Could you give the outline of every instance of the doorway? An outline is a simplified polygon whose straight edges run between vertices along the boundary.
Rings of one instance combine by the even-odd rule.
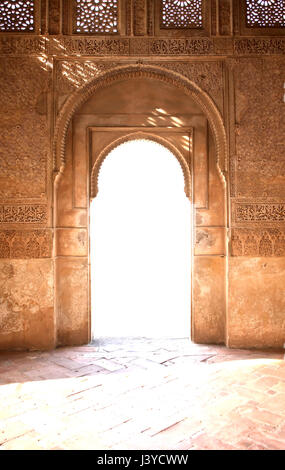
[[[208,95],[189,79],[175,73],[163,70],[158,65],[123,65],[89,81],[69,97],[57,123],[54,144],[55,179],[54,188],[54,207],[55,301],[56,316],[55,327],[55,343],[59,345],[86,344],[91,340],[90,245],[90,202],[98,195],[97,177],[102,163],[113,148],[129,140],[140,138],[158,142],[171,151],[183,168],[185,192],[191,203],[193,217],[191,227],[191,260],[192,276],[191,338],[195,343],[216,344],[227,342],[227,324],[228,215],[227,194],[227,138],[219,111]]]
[[[176,158],[166,147],[150,140],[139,139],[123,143],[111,151],[103,163],[99,174],[98,195],[93,200],[90,207],[90,251],[91,273],[91,317],[92,339],[105,336],[112,337],[132,336],[190,338],[191,312],[191,204],[184,191],[184,175]]]

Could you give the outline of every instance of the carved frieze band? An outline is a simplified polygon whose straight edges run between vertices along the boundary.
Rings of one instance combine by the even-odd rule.
[[[244,39],[239,39],[234,41],[234,53],[238,55],[257,54],[285,54],[285,38],[256,38],[252,39],[246,38]]]
[[[14,205],[7,204],[3,205],[0,205],[0,223],[7,224],[21,223],[36,224],[45,224],[47,221],[47,206],[42,204],[22,204]]]
[[[35,37],[20,36],[12,37],[4,36],[0,38],[0,54],[8,55],[12,54],[27,55],[32,55],[47,54],[47,39],[41,36]]]
[[[52,235],[51,230],[24,230],[20,231],[12,230],[2,230],[0,233],[0,258],[22,259],[46,258],[51,257],[52,251]]]
[[[197,39],[157,39],[150,41],[149,46],[149,54],[152,55],[205,55],[215,54],[215,50],[214,43],[212,40],[205,38],[201,38]]]
[[[285,203],[233,203],[233,222],[281,222],[285,221]]]
[[[240,39],[224,38],[181,38],[177,39],[144,37],[118,38],[106,37],[100,38],[67,36],[62,38],[52,38],[48,39],[44,37],[38,36],[29,37],[25,36],[4,36],[0,38],[0,54],[5,55],[20,54],[29,55],[54,55],[58,56],[83,54],[92,56],[137,55],[141,54],[144,55],[213,55],[228,54],[243,55],[254,54],[258,55],[263,54],[285,54],[285,38],[244,38]]]
[[[232,230],[231,251],[232,256],[266,257],[274,257],[285,256],[285,232],[278,229],[271,228],[265,229],[248,229],[244,228],[242,229],[237,228]]]

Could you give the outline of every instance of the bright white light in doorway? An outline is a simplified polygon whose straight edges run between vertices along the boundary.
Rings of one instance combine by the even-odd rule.
[[[99,176],[99,191],[90,208],[91,274],[92,337],[107,336],[186,337],[190,336],[191,256],[190,203],[184,192],[184,179],[182,170],[177,160],[168,149],[156,143],[146,140],[139,140],[124,143],[112,151],[104,161]]]

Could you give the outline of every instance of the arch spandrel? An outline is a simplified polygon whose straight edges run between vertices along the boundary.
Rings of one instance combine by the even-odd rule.
[[[98,193],[98,178],[102,164],[111,151],[126,142],[136,140],[149,140],[154,142],[166,148],[174,155],[181,167],[184,177],[184,190],[187,198],[191,199],[191,175],[189,167],[186,160],[183,156],[177,149],[177,148],[165,139],[159,136],[153,134],[147,131],[139,131],[128,133],[126,135],[119,138],[115,140],[104,148],[97,157],[93,166],[91,174],[91,189],[90,193],[92,198],[96,197]]]
[[[216,150],[216,159],[219,170],[226,180],[228,161],[226,135],[222,117],[210,96],[193,82],[178,73],[172,71],[168,71],[157,66],[149,65],[138,65],[136,64],[117,67],[103,74],[99,77],[90,80],[82,87],[73,93],[64,105],[58,116],[55,132],[54,146],[53,151],[55,176],[63,172],[65,165],[65,151],[67,130],[73,116],[80,107],[82,105],[101,88],[106,87],[117,81],[128,80],[136,78],[148,78],[164,82],[182,90],[198,104],[208,120],[214,137]]]

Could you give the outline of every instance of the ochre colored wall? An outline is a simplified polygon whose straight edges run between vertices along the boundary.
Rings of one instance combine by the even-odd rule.
[[[121,19],[117,36],[74,34],[68,2],[37,3],[34,33],[0,32],[0,344],[0,349],[48,349],[60,344],[80,344],[88,342],[90,335],[88,209],[91,189],[90,172],[98,154],[115,139],[124,137],[129,132],[152,128],[157,138],[163,138],[187,159],[182,142],[193,130],[193,150],[186,165],[193,178],[190,198],[195,208],[192,271],[192,340],[203,343],[224,343],[230,347],[282,347],[285,340],[285,300],[284,277],[285,242],[285,107],[283,98],[285,77],[285,47],[284,28],[253,28],[246,25],[244,3],[233,0],[205,2],[205,20],[203,29],[169,30],[160,28],[158,7],[154,10],[152,2],[121,0]],[[129,69],[119,80],[107,81],[117,69],[133,67],[136,78]],[[94,132],[100,137],[98,146],[89,146],[89,138]],[[56,137],[65,133],[64,127],[68,128],[66,145]],[[99,86],[87,95],[88,86],[97,80]],[[225,134],[225,153],[221,152],[223,129]],[[158,71],[161,80],[149,71],[148,66]],[[220,154],[225,155],[225,161],[216,162]],[[65,167],[59,167],[64,155]],[[99,127],[108,129],[104,136]],[[78,106],[71,107],[72,98]],[[168,135],[162,130],[169,127]]]

